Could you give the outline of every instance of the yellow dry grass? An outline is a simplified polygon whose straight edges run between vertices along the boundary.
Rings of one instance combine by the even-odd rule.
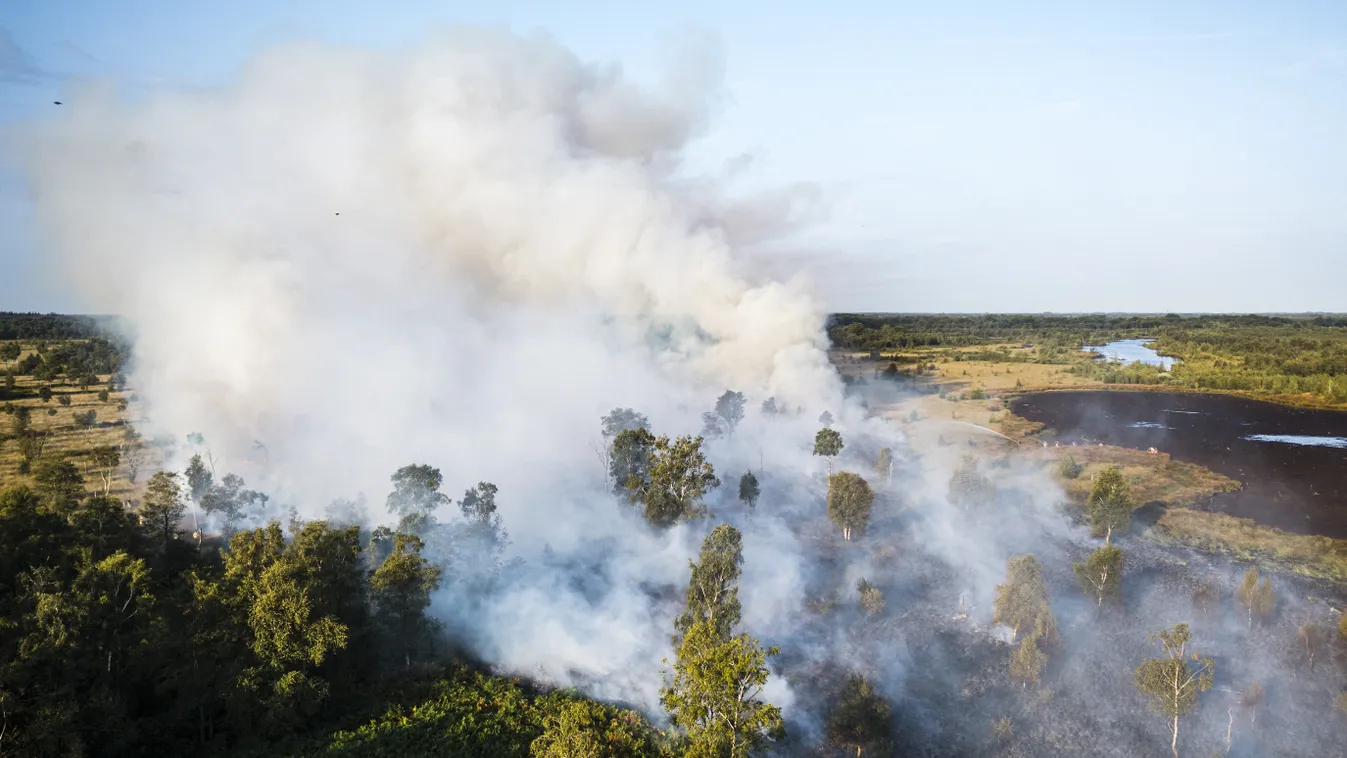
[[[1214,494],[1239,490],[1240,482],[1195,464],[1173,460],[1168,453],[1156,453],[1103,445],[1063,446],[1033,450],[1030,455],[1057,461],[1069,454],[1084,468],[1076,479],[1066,479],[1054,468],[1054,474],[1072,502],[1083,503],[1087,499],[1096,473],[1108,466],[1118,466],[1128,482],[1132,496],[1138,506],[1158,501],[1169,507],[1185,507],[1207,502]]]
[[[87,474],[89,490],[102,489],[97,475],[88,467],[88,452],[101,446],[117,446],[123,442],[125,429],[124,418],[136,413],[138,404],[131,403],[125,414],[118,409],[118,401],[134,394],[130,389],[120,392],[110,392],[106,402],[99,399],[100,391],[106,389],[110,375],[99,376],[99,384],[86,390],[69,384],[57,383],[52,385],[53,396],[47,403],[36,397],[8,400],[14,407],[25,406],[31,408],[31,427],[47,436],[42,456],[62,458],[71,461]],[[5,439],[0,444],[0,487],[32,483],[31,475],[20,474],[21,457],[19,445],[15,439]],[[128,480],[126,466],[122,464],[114,477],[110,494],[120,497],[133,497],[136,489]],[[95,425],[89,428],[78,428],[73,415],[89,410],[96,412]],[[42,384],[29,376],[17,377],[16,390],[36,391]],[[0,439],[8,438],[12,421],[11,415],[0,415]],[[142,485],[147,471],[152,470],[148,460],[138,480]],[[63,406],[58,399],[63,396],[70,397],[70,406]],[[20,359],[32,351],[27,345]]]
[[[1228,554],[1240,559],[1268,563],[1302,575],[1338,581],[1347,581],[1347,540],[1337,540],[1326,537],[1294,534],[1257,524],[1253,521],[1224,514],[1185,509],[1167,510],[1158,521],[1154,530],[1159,541],[1183,545],[1202,550]]]

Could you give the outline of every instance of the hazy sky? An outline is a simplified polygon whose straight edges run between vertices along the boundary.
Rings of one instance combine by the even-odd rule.
[[[349,0],[4,0],[0,5],[0,124],[51,113],[66,77],[114,77],[134,91],[225,82],[252,53],[300,37],[384,48],[417,41],[436,24],[502,24],[522,33],[547,32],[591,62],[619,61],[638,78],[657,69],[662,41],[689,28],[710,32],[723,44],[729,98],[695,156],[707,168],[747,151],[757,156],[755,182],[818,181],[831,203],[831,216],[785,261],[812,271],[833,310],[968,311],[1291,311],[1347,309],[1347,2],[875,2],[557,2],[356,2]],[[9,155],[0,154],[0,310],[76,308],[45,274],[26,192]]]

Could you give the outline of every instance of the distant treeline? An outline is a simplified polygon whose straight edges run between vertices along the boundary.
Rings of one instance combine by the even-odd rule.
[[[6,312],[0,312],[0,340],[55,340],[88,339],[103,333],[110,318],[96,316]]]
[[[1014,342],[1035,342],[1091,344],[1110,340],[1154,336],[1171,330],[1278,328],[1297,331],[1347,327],[1347,316],[1322,316],[1308,317],[1252,315],[1111,315],[1103,314],[1061,315],[1027,314],[987,314],[967,315],[945,314],[899,315],[841,313],[830,317],[828,332],[834,346],[856,350],[885,350],[943,346],[957,347]]]
[[[1247,392],[1270,395],[1309,395],[1322,404],[1347,404],[1347,316],[1196,315],[1118,316],[1095,314],[1072,316],[991,314],[985,315],[886,315],[838,314],[831,319],[829,335],[834,345],[843,349],[876,351],[1006,344],[1032,344],[1037,349],[1032,358],[1040,363],[1074,363],[1070,371],[1110,384],[1166,384],[1184,388]],[[1153,365],[1079,362],[1077,348],[1115,340],[1144,337],[1154,339],[1153,346],[1160,354],[1181,359],[1169,372]],[[1030,360],[1030,355],[998,349],[954,354],[955,359],[1007,362]]]

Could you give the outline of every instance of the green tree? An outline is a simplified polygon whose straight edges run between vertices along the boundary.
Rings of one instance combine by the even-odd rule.
[[[60,405],[64,407],[70,407],[72,402],[69,394],[62,394],[56,398]]]
[[[20,343],[13,341],[9,341],[0,344],[0,360],[9,361],[14,361],[18,359],[21,353],[21,348]]]
[[[665,686],[661,692],[661,702],[673,725],[686,733],[688,740],[687,758],[746,758],[762,754],[772,741],[784,737],[784,722],[779,708],[761,700],[761,692],[769,677],[766,660],[779,653],[775,647],[763,650],[755,639],[744,633],[723,640],[712,621],[700,621],[690,626],[677,649],[677,660],[670,675],[666,672]]]
[[[644,504],[645,518],[653,525],[663,527],[685,520],[705,515],[706,510],[702,500],[706,493],[720,484],[711,465],[701,451],[702,437],[680,437],[673,441],[666,437],[659,437],[654,441],[649,454],[645,482],[632,477],[628,479],[629,499]]]
[[[199,503],[206,492],[212,485],[213,477],[212,473],[205,464],[200,454],[193,454],[185,471],[185,477],[190,497],[193,502]]]
[[[76,427],[82,429],[90,428],[95,424],[97,415],[96,410],[91,409],[84,411],[72,414],[72,418]]]
[[[609,449],[608,461],[609,475],[615,492],[620,493],[642,490],[649,485],[648,470],[656,439],[646,428],[639,427],[632,429],[623,429],[616,434]]]
[[[1121,596],[1121,577],[1124,557],[1122,551],[1115,546],[1105,545],[1092,552],[1085,562],[1073,563],[1073,570],[1084,593],[1096,598],[1099,607],[1105,598],[1115,599]]]
[[[813,450],[813,455],[826,457],[828,462],[828,473],[831,482],[832,472],[832,459],[842,451],[844,444],[840,433],[825,427],[816,434]]]
[[[892,480],[892,473],[894,461],[891,449],[887,447],[882,447],[879,452],[874,470],[877,476],[884,478],[886,485],[890,485]]]
[[[223,521],[222,532],[227,539],[233,536],[238,524],[248,510],[266,503],[268,498],[265,494],[245,489],[245,481],[240,477],[231,473],[224,476],[220,482],[213,482],[203,494],[201,498],[201,507],[206,513],[219,516]]]
[[[877,615],[883,612],[885,605],[883,594],[877,586],[862,577],[857,581],[857,590],[861,608],[866,615],[871,616]]]
[[[1022,638],[1019,644],[1012,653],[1010,664],[1010,672],[1013,680],[1020,682],[1023,688],[1027,688],[1031,684],[1037,686],[1047,663],[1048,657],[1039,645],[1040,637],[1038,633],[1031,631]]]
[[[1055,643],[1057,625],[1055,617],[1051,610],[1041,565],[1033,555],[1012,556],[1007,563],[1007,578],[1005,583],[997,586],[995,591],[993,623],[1010,627],[1015,638],[1024,630],[1035,630],[1043,644]]]
[[[609,476],[615,492],[621,492],[625,487],[626,479],[630,472],[624,468],[621,472],[615,471],[614,462],[615,448],[618,436],[624,432],[649,431],[649,422],[647,417],[629,408],[615,408],[600,419],[601,446],[597,451],[603,464],[605,473]],[[630,435],[627,439],[628,467],[630,464]],[[636,457],[643,461],[645,457],[643,453]]]
[[[981,473],[977,459],[970,455],[964,455],[953,473],[949,485],[949,499],[951,503],[965,510],[971,507],[981,507],[991,503],[995,494],[995,488],[991,481]]]
[[[1058,469],[1059,475],[1066,479],[1075,479],[1079,477],[1083,470],[1083,466],[1076,461],[1072,455],[1068,453],[1061,458],[1058,465]]]
[[[85,493],[83,477],[76,466],[69,461],[48,458],[39,462],[33,473],[38,492],[43,496],[48,508],[58,513],[67,514],[75,509]]]
[[[763,401],[761,408],[763,414],[769,416],[774,416],[780,413],[781,411],[774,396]]]
[[[1092,532],[1094,536],[1105,536],[1107,546],[1111,543],[1111,536],[1114,531],[1126,531],[1130,525],[1130,515],[1133,505],[1129,487],[1121,470],[1116,466],[1107,466],[1096,475],[1087,503],[1092,523]]]
[[[102,493],[105,497],[109,494],[113,478],[121,460],[121,456],[117,447],[108,445],[96,447],[90,451],[89,459],[92,469],[98,473],[103,487]]]
[[[589,700],[572,699],[561,702],[544,716],[543,731],[530,745],[530,754],[536,758],[652,758],[657,752],[643,729],[635,728],[631,715]]]
[[[1159,715],[1172,722],[1172,736],[1171,747],[1174,757],[1178,758],[1177,743],[1180,717],[1196,707],[1199,693],[1207,691],[1212,685],[1214,676],[1214,665],[1211,658],[1193,653],[1191,663],[1186,652],[1191,635],[1187,624],[1178,624],[1170,629],[1162,631],[1151,637],[1160,641],[1164,653],[1162,657],[1145,660],[1135,671],[1134,682],[1140,692],[1149,697],[1152,709]]]
[[[750,471],[745,473],[740,477],[738,497],[741,502],[749,509],[753,509],[760,495],[760,488],[756,476]]]
[[[746,401],[745,397],[742,393],[727,390],[717,400],[715,404],[715,412],[723,421],[727,433],[732,436],[737,426],[743,418]]]
[[[177,472],[161,472],[153,475],[147,485],[146,493],[140,511],[144,526],[149,533],[160,542],[162,549],[166,550],[178,533],[178,526],[186,512],[186,505]]]
[[[860,674],[848,674],[827,719],[827,731],[828,741],[836,746],[849,749],[854,748],[858,758],[866,751],[872,754],[883,755],[892,750],[892,720],[891,707]]]
[[[1248,613],[1248,622],[1251,629],[1255,617],[1262,619],[1269,617],[1275,612],[1277,601],[1276,592],[1272,589],[1270,578],[1263,578],[1260,584],[1258,570],[1250,567],[1236,592],[1236,596],[1241,604],[1245,606]]]
[[[412,464],[400,468],[392,475],[391,480],[394,486],[394,491],[388,495],[386,503],[390,513],[401,516],[417,514],[430,514],[440,506],[449,501],[448,497],[438,491],[444,480],[439,469],[423,464]]]
[[[39,397],[44,404],[50,401],[53,395],[51,388],[47,385],[43,385],[39,390]]]
[[[851,472],[842,472],[830,477],[828,497],[828,516],[842,531],[844,539],[850,541],[854,532],[863,533],[868,523],[874,500],[874,493],[864,478]]]
[[[686,593],[684,611],[675,619],[675,629],[678,635],[686,635],[693,625],[700,622],[707,622],[721,640],[729,639],[732,627],[740,621],[741,611],[737,585],[742,565],[742,534],[729,524],[719,524],[703,539],[698,562],[689,562],[691,577]],[[679,638],[676,634],[673,642],[677,646]]]
[[[423,542],[414,535],[396,534],[391,551],[370,578],[370,588],[377,616],[401,648],[405,668],[410,669],[413,648],[428,637],[434,627],[423,613],[430,603],[430,593],[439,588],[442,571],[441,567],[431,564],[422,557]]]

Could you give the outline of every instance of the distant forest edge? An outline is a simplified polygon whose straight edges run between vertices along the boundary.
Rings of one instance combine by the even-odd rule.
[[[75,315],[10,312],[0,311],[0,340],[57,340],[86,339],[105,335],[124,325],[123,320],[116,316],[90,315]]]
[[[833,345],[843,350],[918,354],[933,357],[941,352],[950,359],[1074,364],[1070,371],[1107,384],[1164,385],[1184,389],[1248,393],[1295,404],[1347,406],[1347,316],[1339,315],[1085,315],[933,315],[839,314],[830,317],[828,333]],[[1156,352],[1181,359],[1170,372],[1148,365],[1080,361],[1079,347],[1142,337],[1152,339]],[[1034,346],[1032,355],[991,346]],[[974,355],[957,348],[988,346]]]

